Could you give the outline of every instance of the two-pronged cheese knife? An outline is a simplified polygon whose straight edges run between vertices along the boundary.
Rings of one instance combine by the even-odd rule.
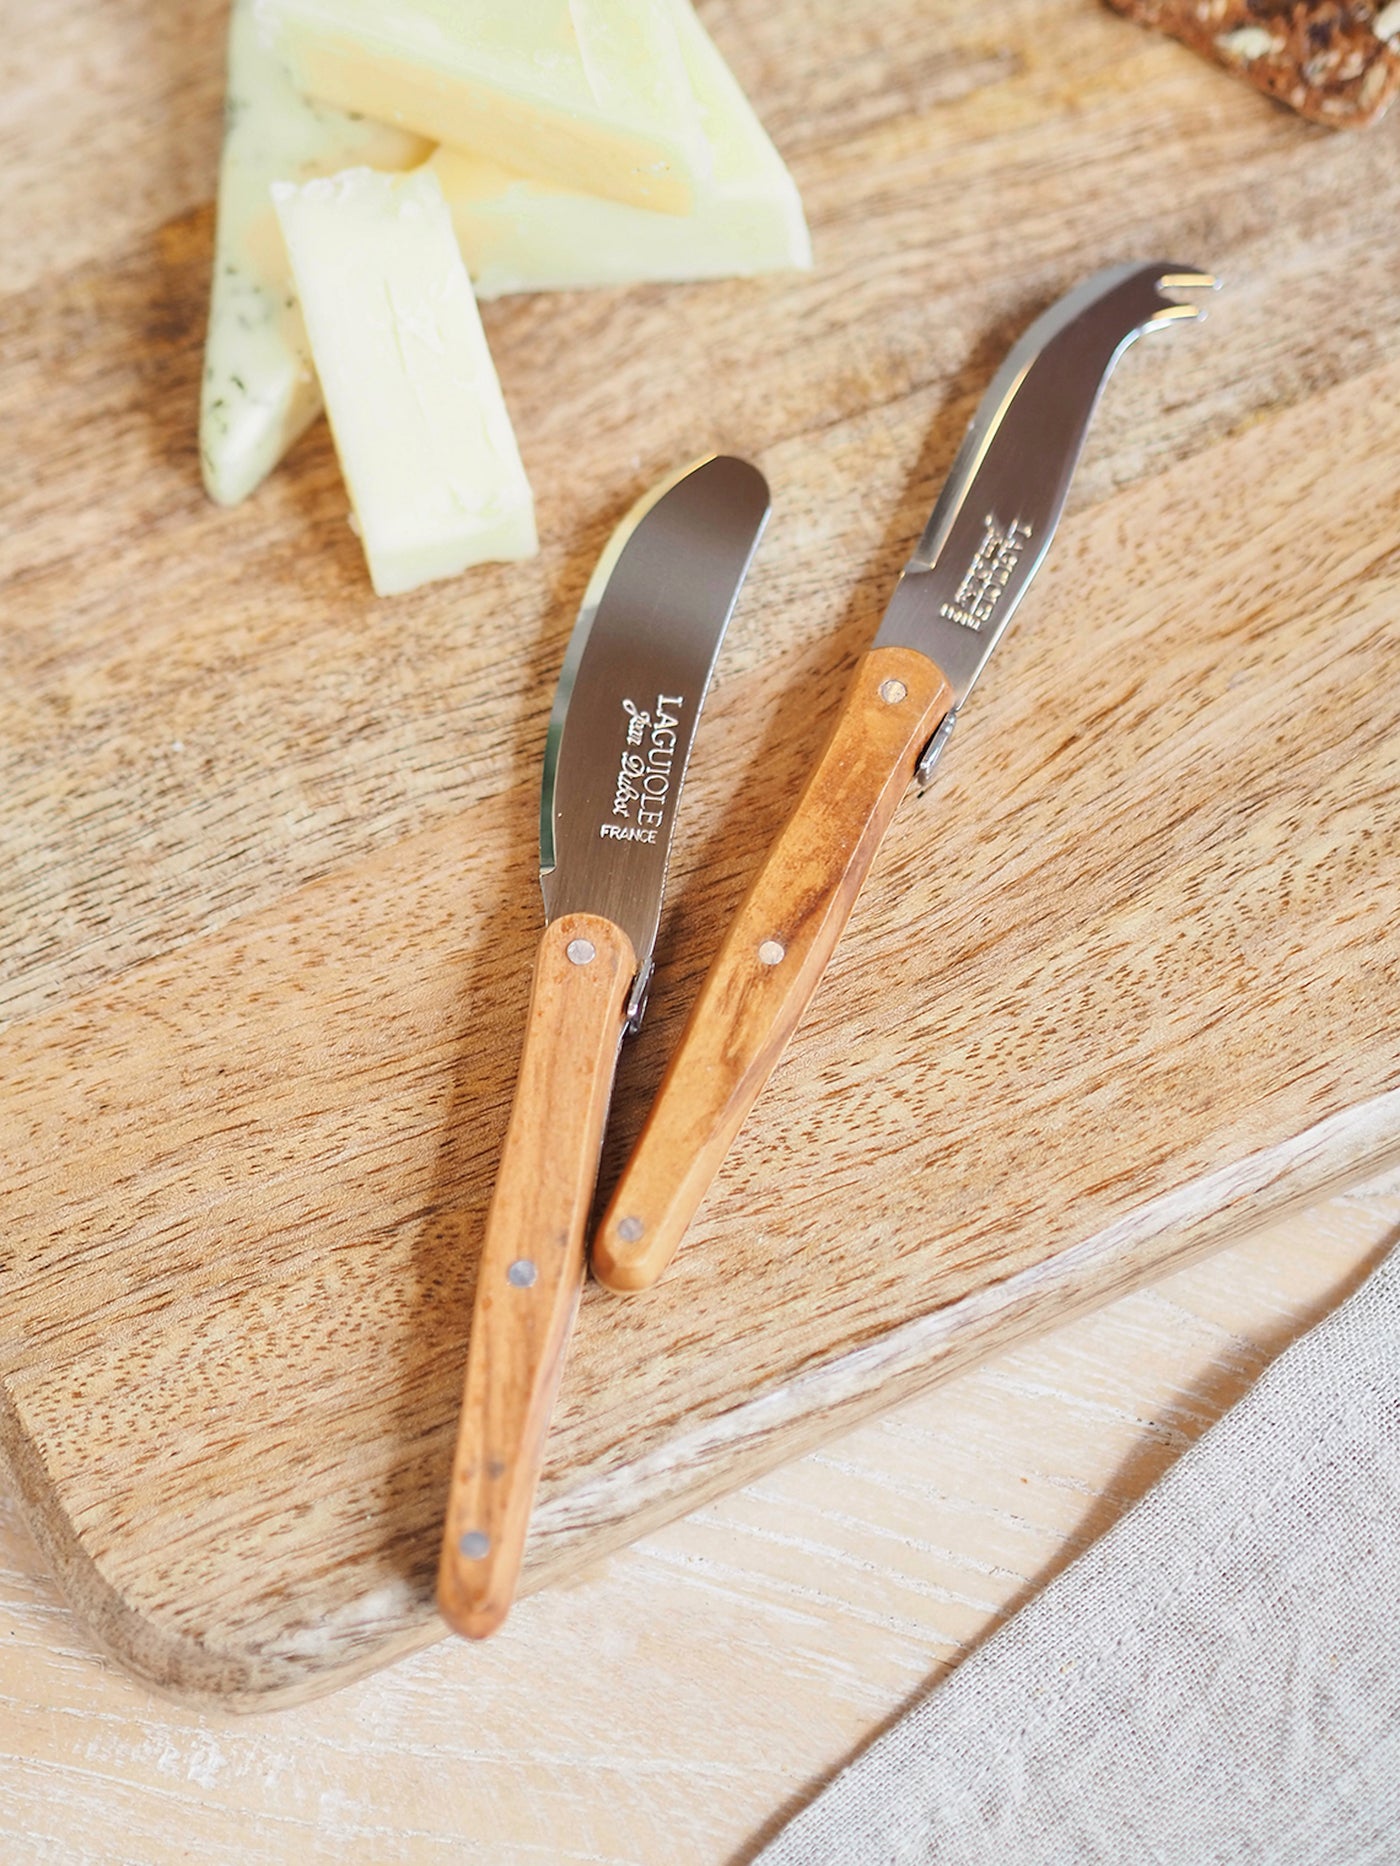
[[[770,495],[761,473],[741,459],[719,456],[700,461],[652,490],[618,527],[594,572],[565,659],[547,737],[541,813],[541,877],[548,923],[537,953],[523,1053],[479,1268],[461,1418],[439,1570],[438,1604],[449,1624],[470,1637],[490,1633],[503,1619],[513,1598],[544,1441],[582,1280],[585,1232],[620,1041],[642,1015],[679,792],[719,644],[768,515]]]
[[[1200,314],[1163,294],[1213,286],[1209,274],[1166,261],[1115,267],[1097,273],[1042,315],[1015,346],[981,402],[922,538],[894,591],[872,648],[861,660],[829,741],[744,903],[704,983],[631,1159],[625,1168],[592,1246],[592,1266],[600,1281],[621,1292],[646,1288],[662,1272],[817,987],[901,796],[913,777],[926,781],[963,705],[1049,546],[1100,391],[1119,356],[1138,335]]]

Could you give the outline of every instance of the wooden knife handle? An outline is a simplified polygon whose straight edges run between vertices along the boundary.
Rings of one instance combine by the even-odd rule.
[[[734,921],[703,985],[649,1115],[592,1244],[592,1267],[600,1282],[624,1294],[649,1287],[663,1271],[813,995],[847,922],[874,855],[925,746],[953,701],[943,673],[927,657],[905,646],[873,649],[862,659],[822,755]]]
[[[463,1402],[438,1576],[438,1605],[449,1625],[468,1637],[484,1637],[503,1621],[514,1596],[548,1424],[560,1380],[584,1271],[584,1240],[635,959],[627,934],[604,918],[572,913],[548,926],[538,951],[515,1097],[487,1221],[473,1312]]]

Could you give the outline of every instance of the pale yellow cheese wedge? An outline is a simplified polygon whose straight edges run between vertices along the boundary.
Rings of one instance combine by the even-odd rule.
[[[456,233],[479,300],[534,290],[737,276],[811,266],[810,240],[797,188],[738,83],[686,0],[677,0],[672,11],[688,76],[711,157],[711,173],[689,215],[679,217],[555,187],[517,174],[486,158],[441,146],[430,159],[452,213]]]
[[[255,0],[259,26],[286,59],[299,88],[312,97],[473,151],[537,179],[667,212],[687,213],[708,171],[708,155],[670,9],[651,0],[372,0]]]
[[[200,454],[206,488],[219,503],[235,504],[255,488],[321,409],[321,399],[269,189],[273,179],[299,181],[362,163],[386,170],[406,169],[422,162],[432,145],[400,128],[350,117],[302,98],[276,55],[262,42],[253,20],[252,0],[234,0],[230,22],[224,141],[220,173],[215,256],[200,412]]]
[[[392,595],[483,561],[525,558],[537,550],[532,497],[445,202],[431,171],[396,177],[360,168],[303,184],[274,183],[272,191],[353,511],[377,594]]]

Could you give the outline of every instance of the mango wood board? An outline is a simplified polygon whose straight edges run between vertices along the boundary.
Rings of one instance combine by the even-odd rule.
[[[1094,265],[1156,254],[1217,268],[1229,281],[1207,324],[1138,346],[1109,387],[1057,546],[983,682],[927,798],[905,800],[820,997],[662,1288],[634,1303],[586,1291],[527,1563],[538,1587],[1005,1342],[1098,1301],[1400,1149],[1400,736],[1400,122],[1349,137],[1314,129],[1088,0],[702,7],[804,189],[818,256],[811,277],[523,299],[488,308],[486,323],[540,508],[542,555],[387,603],[372,598],[324,427],[241,509],[216,511],[199,489],[194,424],[211,245],[225,14],[214,4],[5,4],[2,373],[3,1036],[0,1040],[0,1444],[31,1521],[75,1605],[123,1665],[185,1699],[256,1706],[313,1694],[437,1636],[430,1591],[483,1214],[508,1107],[538,925],[535,824],[542,731],[563,646],[594,556],[618,515],[662,471],[708,447],[749,454],[771,478],[776,513],[726,646],[691,772],[647,1026],[624,1056],[602,1184],[615,1176],[709,956],[821,738],[982,388],[1024,322]]]

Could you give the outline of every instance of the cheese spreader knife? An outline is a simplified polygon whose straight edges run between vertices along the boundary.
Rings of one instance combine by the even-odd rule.
[[[646,1289],[663,1271],[818,986],[903,792],[914,777],[926,783],[966,700],[1047,551],[1102,387],[1120,355],[1139,335],[1199,316],[1199,308],[1163,294],[1214,287],[1209,274],[1171,261],[1114,266],[1090,277],[1036,320],[1011,351],[978,407],[922,538],[896,586],[871,650],[862,657],[827,744],[718,952],[592,1245],[592,1271],[620,1293]]]
[[[480,1259],[461,1415],[439,1568],[438,1603],[444,1618],[460,1633],[479,1638],[499,1626],[513,1600],[546,1433],[583,1277],[585,1232],[621,1039],[643,1016],[678,797],[717,651],[768,515],[769,491],[758,469],[734,457],[712,456],[683,469],[645,495],[615,530],[588,585],[565,657],[547,735],[541,806],[541,877],[547,924],[538,948],[519,1074]]]

